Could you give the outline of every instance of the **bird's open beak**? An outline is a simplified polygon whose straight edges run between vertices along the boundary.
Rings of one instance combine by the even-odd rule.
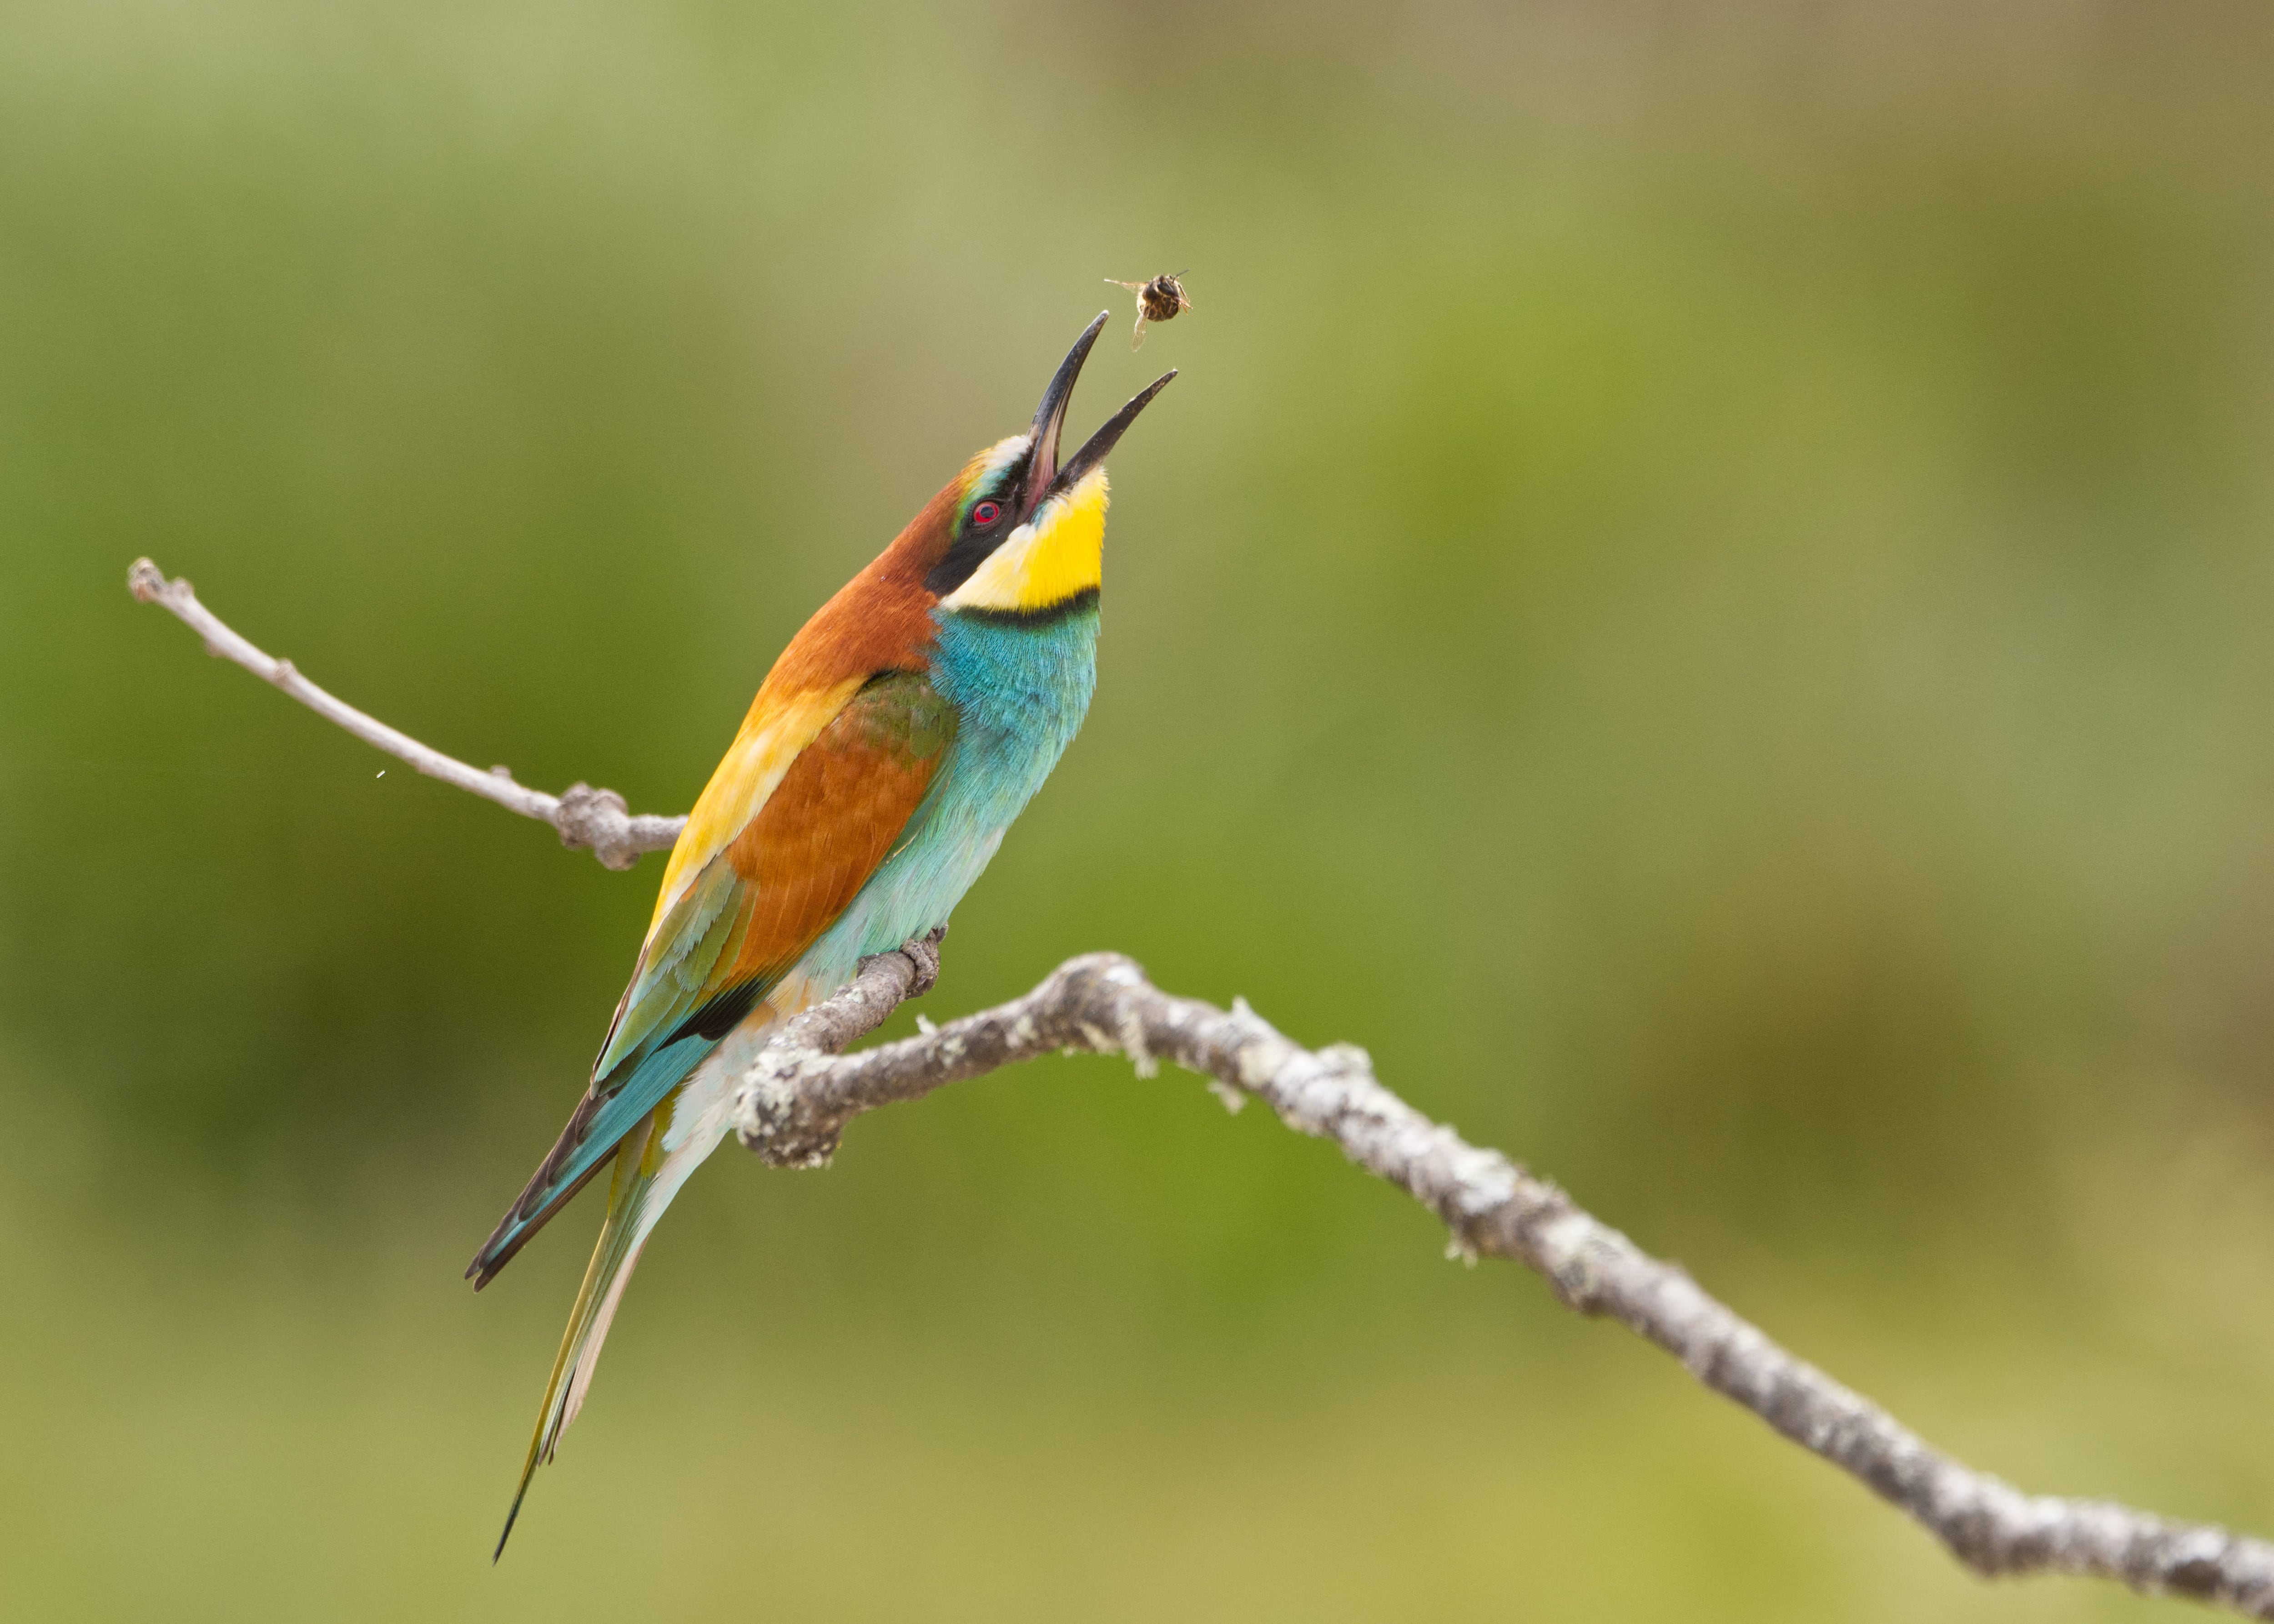
[[[1135,396],[1094,433],[1070,459],[1060,464],[1058,454],[1064,420],[1074,386],[1096,340],[1111,318],[1110,312],[1101,312],[1075,342],[1049,384],[1034,419],[1030,441],[1033,450],[1024,488],[1027,498],[1022,521],[1050,497],[1069,488],[1102,462],[1138,414],[1176,374],[1172,369]]]

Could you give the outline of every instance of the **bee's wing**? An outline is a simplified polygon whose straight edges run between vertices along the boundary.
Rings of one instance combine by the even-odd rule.
[[[1148,324],[1146,316],[1141,304],[1133,327],[1132,347],[1133,352],[1140,349],[1143,343]]]

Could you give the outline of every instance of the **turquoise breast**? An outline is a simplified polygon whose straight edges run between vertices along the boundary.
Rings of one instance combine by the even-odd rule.
[[[888,950],[942,925],[994,854],[1008,828],[1048,778],[1081,725],[1093,695],[1099,613],[1096,594],[1088,593],[1048,618],[934,610],[938,628],[930,675],[935,688],[958,711],[958,729],[945,762],[899,846],[806,957],[801,968],[826,986],[847,978],[860,958]]]

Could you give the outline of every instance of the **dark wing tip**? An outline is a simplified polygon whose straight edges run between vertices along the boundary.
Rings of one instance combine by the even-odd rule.
[[[546,1219],[589,1181],[590,1173],[537,1214],[525,1215],[517,1209],[509,1214],[469,1265],[464,1277],[471,1279],[477,1292],[491,1282],[533,1237]]]
[[[500,1223],[475,1255],[463,1277],[474,1280],[477,1291],[486,1285],[559,1210],[614,1160],[614,1147],[566,1186],[551,1187],[561,1166],[580,1145],[600,1101],[590,1093],[581,1101],[561,1138]]]

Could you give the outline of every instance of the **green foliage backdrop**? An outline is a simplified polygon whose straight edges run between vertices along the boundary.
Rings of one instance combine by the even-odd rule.
[[[1231,1122],[1191,1079],[1068,1060],[862,1122],[832,1171],[790,1177],[723,1152],[651,1247],[584,1418],[494,1572],[486,1560],[594,1218],[575,1210],[478,1301],[457,1273],[567,1112],[629,965],[660,866],[612,876],[527,823],[413,778],[224,666],[121,586],[145,552],[321,682],[441,748],[551,788],[586,777],[658,811],[689,803],[780,643],[975,447],[1021,425],[1049,367],[1118,278],[1191,267],[1192,316],[1098,352],[1077,430],[1168,364],[1185,372],[1118,455],[1101,692],[1086,733],[959,916],[934,1015],[1006,996],[1073,951],[1123,948],[1172,989],[1251,1001],[1304,1041],[1357,1041],[1416,1104],[1528,1161],[1942,1443],[2021,1482],[2274,1530],[2274,28],[2260,5],[1524,4],[933,7],[32,0],[0,11],[0,1096],[13,1147],[0,1206],[0,1598],[27,1619],[341,1618],[2120,1620],[2175,1609],[2073,1583],[1982,1588],[1857,1490],[1510,1269],[1447,1267],[1426,1216],[1253,1114]]]

